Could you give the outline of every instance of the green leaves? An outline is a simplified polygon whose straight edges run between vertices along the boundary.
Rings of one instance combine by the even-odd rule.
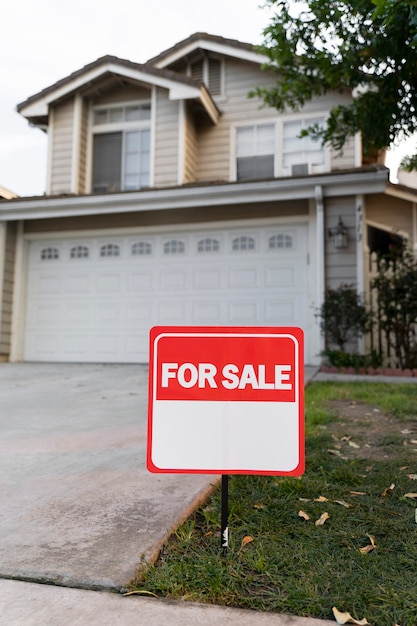
[[[330,3],[319,0],[267,0],[267,4],[275,9],[275,14],[264,32],[264,44],[258,49],[270,59],[264,68],[274,73],[277,82],[270,88],[252,90],[251,96],[259,97],[268,105],[284,112],[287,108],[298,111],[310,100],[330,92],[345,94],[355,90],[353,101],[337,105],[331,112],[327,128],[321,131],[312,128],[308,134],[340,151],[349,138],[361,131],[364,141],[364,152],[369,153],[386,148],[400,136],[410,136],[417,128],[415,112],[417,107],[417,65],[415,61],[415,50],[417,43],[417,0],[335,0]]]

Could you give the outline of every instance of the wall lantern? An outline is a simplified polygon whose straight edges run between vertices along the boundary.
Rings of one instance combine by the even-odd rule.
[[[346,249],[348,246],[348,228],[344,224],[340,216],[337,226],[333,228],[329,228],[329,237],[333,238],[333,242],[334,248],[338,250],[342,249]]]

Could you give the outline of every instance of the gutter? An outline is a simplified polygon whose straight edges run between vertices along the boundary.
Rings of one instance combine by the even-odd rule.
[[[362,194],[381,193],[385,191],[389,171],[383,167],[369,169],[295,178],[295,177],[243,183],[211,183],[205,184],[98,195],[73,195],[52,197],[48,196],[13,200],[0,202],[0,221],[12,221],[24,219],[34,219],[134,212],[183,209],[190,208],[281,201],[315,198],[317,184],[321,187],[323,197],[336,197]]]

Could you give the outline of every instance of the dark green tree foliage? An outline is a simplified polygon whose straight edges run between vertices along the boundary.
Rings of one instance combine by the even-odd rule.
[[[339,350],[344,352],[348,342],[353,341],[366,333],[369,327],[369,321],[370,317],[360,297],[353,286],[348,284],[343,284],[336,289],[327,289],[324,301],[320,310],[321,325],[321,331],[325,334],[327,342],[338,346]]]
[[[266,0],[266,5],[277,11],[264,32],[264,44],[258,49],[270,59],[264,67],[277,73],[276,85],[269,89],[256,88],[251,95],[257,95],[267,104],[281,111],[289,109],[298,110],[311,99],[333,91],[341,93],[355,93],[351,104],[337,106],[332,110],[325,128],[311,127],[307,133],[338,150],[342,149],[347,139],[361,131],[365,154],[372,154],[387,147],[395,141],[412,135],[417,129],[417,0]]]

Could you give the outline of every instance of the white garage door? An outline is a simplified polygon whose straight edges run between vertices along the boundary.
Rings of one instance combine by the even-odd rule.
[[[25,359],[38,361],[121,362],[146,362],[148,358],[148,331],[154,325],[297,325],[307,328],[307,237],[305,225],[273,226],[256,229],[204,230],[190,232],[160,233],[124,236],[35,241],[30,243],[25,348]]]

